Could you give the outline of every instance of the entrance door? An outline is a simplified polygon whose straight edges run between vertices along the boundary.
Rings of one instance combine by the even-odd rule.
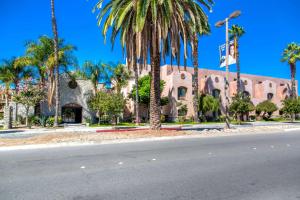
[[[62,119],[64,123],[82,123],[82,107],[80,105],[76,104],[68,104],[62,107]]]

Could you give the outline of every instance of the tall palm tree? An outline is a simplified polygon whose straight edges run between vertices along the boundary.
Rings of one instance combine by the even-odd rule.
[[[128,83],[129,78],[130,80],[131,75],[130,71],[127,70],[124,64],[118,64],[113,70],[113,75],[112,73],[111,79],[113,83],[115,91],[119,94],[121,93],[121,89],[127,85]]]
[[[292,98],[297,98],[296,85],[296,64],[299,60],[300,62],[300,45],[296,43],[290,43],[284,51],[282,55],[282,62],[288,62],[289,66],[290,64],[291,78],[292,92],[291,94]]]
[[[150,110],[150,125],[151,129],[157,130],[161,128],[160,116],[161,112],[160,101],[160,67],[162,58],[171,53],[171,58],[177,58],[177,63],[180,64],[180,53],[181,45],[183,45],[184,55],[185,62],[187,58],[188,35],[191,35],[191,29],[183,23],[190,20],[194,23],[199,25],[204,14],[201,6],[203,5],[210,9],[211,0],[196,1],[192,0],[168,0],[164,1],[150,0],[110,0],[102,10],[103,0],[99,0],[94,9],[100,10],[98,17],[98,24],[101,24],[101,20],[105,18],[103,26],[103,35],[107,35],[108,27],[112,28],[111,40],[113,44],[118,34],[121,39],[121,44],[126,51],[126,57],[138,59],[146,65],[149,56],[151,65],[151,87]]]
[[[10,88],[11,85],[13,85],[15,94],[19,94],[19,90],[20,82],[25,79],[32,76],[32,72],[30,68],[27,67],[29,63],[28,63],[26,58],[24,57],[20,57],[18,58],[14,57],[12,58],[7,60],[3,60],[3,64],[1,68],[1,80],[5,83],[6,87],[6,103],[8,106],[8,92]],[[18,121],[18,105],[16,102],[15,109],[15,120]]]
[[[201,18],[205,19],[201,21],[201,26],[196,26],[198,25],[191,22],[190,21],[187,25],[191,27],[193,31],[193,35],[191,37],[192,54],[194,71],[192,83],[194,96],[193,98],[194,118],[194,122],[199,122],[199,78],[198,80],[199,72],[199,67],[198,58],[199,54],[198,49],[199,44],[198,40],[198,36],[206,35],[210,33],[210,27],[207,20],[206,16],[205,15]]]
[[[239,41],[240,37],[242,37],[245,33],[244,28],[238,25],[233,25],[229,32],[231,34],[231,38],[229,38],[234,40],[235,48],[236,57],[237,75],[237,94],[241,93],[242,91],[241,85],[240,72],[240,67],[239,50]]]
[[[4,61],[0,66],[0,83],[1,83],[5,85],[5,106],[8,106],[9,104],[9,95],[11,84],[13,84],[14,76],[13,72],[12,71],[12,66],[9,61]]]
[[[50,0],[51,2],[51,13],[52,29],[54,37],[53,39],[54,45],[54,55],[55,81],[55,114],[54,127],[57,127],[58,125],[58,118],[60,114],[59,111],[60,100],[59,87],[59,67],[58,62],[59,64],[58,46],[58,36],[56,19],[55,14],[55,7],[54,0]]]
[[[91,81],[93,85],[95,93],[97,90],[97,86],[100,81],[106,81],[108,78],[108,73],[111,69],[111,66],[102,62],[94,63],[90,61],[86,61],[84,64],[82,72],[81,71],[80,75],[87,79],[91,80]]]
[[[53,39],[47,36],[41,36],[37,41],[33,41],[27,42],[26,47],[26,58],[32,67],[33,65],[37,69],[40,87],[45,87],[48,81],[48,102],[49,106],[52,106],[52,101],[55,90],[55,68],[56,70],[54,59],[55,61],[54,50],[54,43]],[[72,52],[77,49],[73,45],[67,44],[66,45],[64,39],[59,39],[58,42],[59,51],[58,52],[58,67],[62,67],[61,70],[67,71],[68,66],[77,66],[77,61]]]

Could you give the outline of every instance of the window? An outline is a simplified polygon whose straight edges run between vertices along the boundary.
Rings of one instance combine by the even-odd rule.
[[[268,93],[267,95],[267,99],[270,101],[273,99],[274,95],[273,93]]]
[[[183,87],[179,87],[178,90],[178,100],[185,100],[187,91],[187,88]]]
[[[183,81],[186,77],[184,73],[181,74],[181,78]]]
[[[248,81],[246,79],[244,82],[244,85],[248,85]]]
[[[272,88],[273,84],[272,86],[272,83],[269,83],[269,87]]]
[[[243,97],[250,97],[251,96],[249,92],[248,91],[244,91],[243,93]]]
[[[218,89],[214,89],[212,92],[212,96],[218,99],[220,96],[220,90]]]
[[[75,80],[71,80],[68,84],[69,88],[74,89],[78,88],[77,87],[77,82]]]
[[[215,77],[215,82],[218,83],[219,82],[219,78],[217,77]]]

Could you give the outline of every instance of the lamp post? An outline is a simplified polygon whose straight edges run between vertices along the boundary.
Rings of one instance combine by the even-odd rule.
[[[228,61],[229,53],[229,20],[236,18],[241,15],[241,11],[237,10],[238,11],[235,11],[222,21],[218,21],[215,25],[217,27],[222,27],[225,23],[226,31],[226,46],[225,44],[226,52],[226,59],[225,61],[226,65],[226,69],[225,88],[225,99],[226,97],[225,106],[225,112],[226,118],[225,120],[227,129],[230,129],[229,110],[229,100],[230,96],[229,89],[229,59]]]

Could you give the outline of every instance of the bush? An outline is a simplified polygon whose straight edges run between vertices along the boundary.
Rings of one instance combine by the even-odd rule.
[[[166,119],[165,115],[161,115],[160,119],[163,124],[166,120]]]
[[[178,116],[186,116],[188,111],[187,105],[182,105],[178,110]]]
[[[46,127],[47,125],[47,123],[48,117],[44,116],[41,116],[37,119],[39,119],[39,125],[43,127]]]
[[[299,114],[300,112],[300,99],[299,97],[296,99],[290,98],[283,101],[283,108],[281,109],[281,113],[287,116],[293,117],[291,116],[294,114]]]
[[[55,117],[53,116],[52,116],[48,118],[47,121],[47,126],[52,127],[54,126]],[[58,119],[58,123],[61,124],[62,123],[62,119],[60,116]]]
[[[265,101],[264,101],[260,103],[256,106],[256,112],[257,116],[260,116],[262,114],[263,119],[270,119],[273,113],[278,110],[278,107],[272,102],[268,100],[267,100]]]
[[[232,113],[234,118],[239,122],[241,121],[242,117],[243,116],[256,109],[251,101],[250,97],[245,97],[244,95],[238,94],[234,97],[233,97],[232,101],[229,107],[230,112]]]

